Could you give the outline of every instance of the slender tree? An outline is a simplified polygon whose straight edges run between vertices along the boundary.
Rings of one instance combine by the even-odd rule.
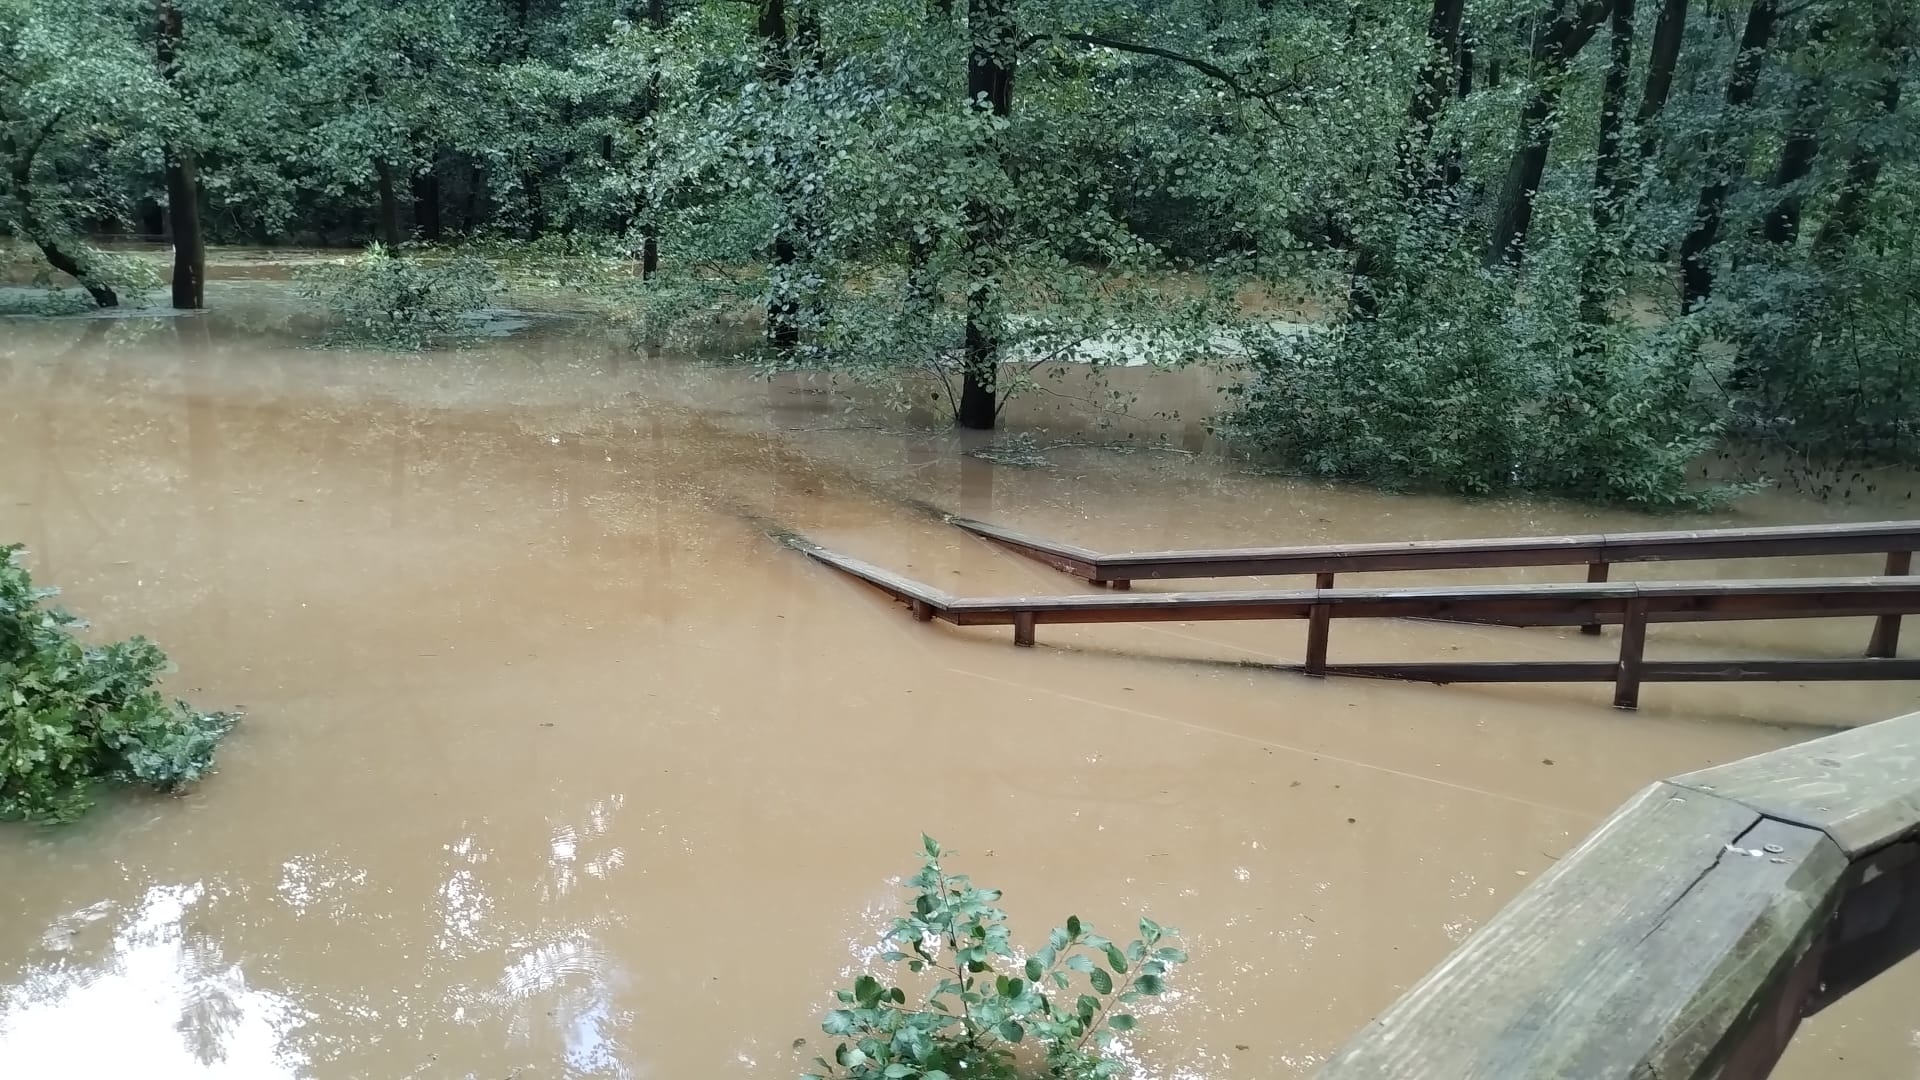
[[[1736,165],[1731,148],[1735,141],[1733,134],[1753,100],[1764,56],[1770,47],[1778,17],[1776,0],[1755,0],[1750,6],[1727,85],[1724,114],[1710,138],[1707,181],[1701,189],[1692,224],[1682,243],[1680,254],[1684,311],[1697,310],[1713,291],[1713,258]]]
[[[1535,87],[1523,106],[1520,119],[1518,146],[1511,160],[1485,259],[1487,265],[1519,265],[1531,225],[1535,200],[1551,147],[1562,84],[1568,68],[1609,12],[1610,0],[1559,0],[1540,17],[1546,28],[1538,35],[1531,51]]]
[[[961,398],[956,415],[961,426],[987,430],[995,426],[998,410],[997,389],[999,354],[999,271],[994,265],[1003,239],[1006,191],[975,191],[967,203],[964,243],[968,271]],[[1000,128],[1012,115],[1018,41],[1011,0],[968,0],[967,94],[969,107],[979,116],[973,151],[992,166],[987,171],[996,185],[1005,183],[1005,153]]]
[[[172,306],[178,309],[199,309],[204,307],[205,248],[201,225],[196,161],[192,149],[178,136],[167,143],[164,153],[168,207],[174,252],[171,292]],[[178,91],[179,55],[184,43],[183,19],[176,0],[157,0],[157,56],[162,77]]]

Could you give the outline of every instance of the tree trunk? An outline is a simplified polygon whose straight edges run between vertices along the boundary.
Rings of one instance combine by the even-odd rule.
[[[14,159],[11,177],[15,205],[22,234],[35,243],[50,266],[78,281],[101,308],[117,307],[120,299],[111,287],[99,281],[69,252],[59,244],[54,228],[39,219],[32,188],[33,167],[41,147],[57,126],[62,116],[58,113],[24,146],[19,146],[0,133],[0,143]]]
[[[771,246],[771,263],[768,270],[765,335],[768,346],[782,355],[790,354],[800,345],[800,301],[794,280],[799,252],[793,238],[795,210],[791,202],[789,184],[780,183],[781,209]],[[781,89],[790,84],[795,73],[792,36],[788,23],[784,0],[762,0],[757,29],[763,44],[763,76]],[[776,172],[782,176],[793,167],[792,148],[784,145],[776,149]]]
[[[174,252],[174,264],[171,285],[171,303],[176,309],[191,310],[204,308],[205,250],[198,204],[196,167],[193,154],[177,149],[168,155],[166,170],[169,206]]]
[[[1664,0],[1655,26],[1641,102],[1635,118],[1636,126],[1640,133],[1639,160],[1643,163],[1652,158],[1657,149],[1658,141],[1652,125],[1664,108],[1670,94],[1674,74],[1684,39],[1688,10],[1688,0]]]
[[[1004,224],[1000,200],[978,192],[968,200],[965,238],[970,283],[967,291],[962,394],[955,417],[962,427],[982,430],[994,428],[998,412],[997,389],[999,354],[997,298],[999,290],[998,270],[990,264],[999,254]],[[1017,57],[1016,25],[1010,0],[969,0],[968,98],[970,107],[1004,121],[1011,116]],[[973,151],[996,164],[995,172],[1004,172],[1005,160],[998,133],[988,129],[979,134]]]
[[[375,163],[379,204],[379,228],[381,241],[387,248],[396,251],[402,243],[398,200],[396,196],[392,165],[383,159]]]
[[[1462,48],[1460,34],[1464,0],[1432,0],[1427,27],[1427,56],[1418,73],[1408,108],[1408,118],[1396,146],[1396,186],[1402,210],[1409,215],[1420,215],[1428,196],[1435,195],[1455,171],[1446,164],[1436,171],[1427,164],[1434,123],[1446,101],[1449,90],[1457,84],[1463,97],[1470,82],[1471,54]],[[1349,318],[1370,318],[1378,312],[1378,297],[1374,283],[1390,270],[1380,237],[1363,241],[1350,275]]]
[[[174,251],[174,264],[171,285],[171,302],[176,309],[194,310],[204,308],[205,251],[200,221],[196,163],[192,151],[184,146],[169,144],[164,151],[169,214]],[[157,56],[162,77],[171,84],[178,71],[177,55],[184,38],[183,17],[173,0],[157,0]]]
[[[1627,187],[1621,147],[1628,79],[1632,68],[1635,0],[1614,0],[1610,21],[1608,66],[1603,79],[1596,150],[1592,215],[1595,233],[1594,246],[1582,266],[1581,307],[1583,321],[1598,326],[1608,320],[1607,294],[1600,283],[1607,255],[1612,251],[1615,229],[1625,204]]]
[[[659,262],[659,232],[658,213],[652,204],[650,195],[643,187],[634,215],[642,230],[641,265],[643,281],[657,273]],[[650,125],[661,104],[661,77],[656,69],[650,73],[641,101],[641,118],[644,126]],[[649,25],[658,33],[668,28],[668,14],[665,0],[647,0],[646,14]],[[649,129],[642,134],[648,141],[645,157],[645,176],[650,182],[659,170],[659,154],[654,133]]]
[[[439,242],[443,236],[441,209],[441,184],[435,168],[430,166],[428,170],[412,178],[411,185],[414,210],[413,217],[415,232],[419,239],[428,242]]]
[[[1860,141],[1849,158],[1839,193],[1814,242],[1814,253],[1821,259],[1830,260],[1838,256],[1865,225],[1867,208],[1883,168],[1885,149],[1877,139],[1867,138]],[[1897,17],[1883,29],[1878,45],[1890,72],[1878,83],[1872,99],[1874,118],[1892,115],[1900,106],[1902,87],[1899,77],[1898,54],[1908,43],[1909,31]]]
[[[1561,0],[1543,16],[1551,20],[1547,30],[1536,39],[1532,52],[1536,88],[1521,110],[1518,148],[1510,162],[1500,204],[1485,258],[1485,264],[1518,266],[1523,257],[1535,200],[1550,150],[1561,84],[1569,65],[1593,35],[1610,7],[1609,0],[1581,0],[1572,8],[1563,7],[1567,0]]]
[[[1736,166],[1728,152],[1730,129],[1742,122],[1741,114],[1753,100],[1762,61],[1770,43],[1777,18],[1775,0],[1755,0],[1749,11],[1727,86],[1726,107],[1708,153],[1709,179],[1700,192],[1693,225],[1680,246],[1683,312],[1696,311],[1711,294],[1713,283],[1713,253]]]
[[[1763,239],[1774,245],[1792,245],[1799,238],[1805,197],[1799,186],[1810,173],[1818,152],[1819,87],[1816,82],[1807,88],[1796,111],[1792,127],[1782,148],[1772,185],[1781,195],[1763,217],[1761,232]]]

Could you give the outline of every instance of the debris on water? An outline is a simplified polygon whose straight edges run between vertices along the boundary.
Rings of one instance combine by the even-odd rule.
[[[1024,433],[1017,433],[985,446],[972,448],[965,451],[966,455],[999,464],[1022,469],[1050,468],[1052,464],[1032,437]]]
[[[1784,848],[1780,845],[1776,844],[1768,844],[1764,846],[1764,851],[1770,854],[1780,854],[1784,852]]]

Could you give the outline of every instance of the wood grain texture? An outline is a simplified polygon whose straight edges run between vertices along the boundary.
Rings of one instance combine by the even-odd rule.
[[[1768,816],[1825,832],[1852,858],[1920,833],[1920,713],[1916,713],[1674,778],[1674,785],[1736,801]]]
[[[1318,1075],[1324,1080],[1367,1078],[1709,1077],[1795,965],[1830,912],[1848,861],[1821,833],[1766,819],[1738,803],[1666,784],[1645,789],[1350,1042]]]
[[[1081,577],[1099,580],[1252,576],[1301,573],[1426,570],[1843,554],[1868,554],[1920,548],[1920,520],[1727,529],[1248,548],[1102,553],[971,519],[948,516],[953,525]]]

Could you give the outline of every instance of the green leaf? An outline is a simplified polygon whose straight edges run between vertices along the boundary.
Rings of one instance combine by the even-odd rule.
[[[1102,995],[1111,992],[1113,985],[1112,977],[1106,970],[1097,968],[1089,973],[1089,979],[1094,990]]]
[[[1120,948],[1112,944],[1108,944],[1105,949],[1106,956],[1109,964],[1115,973],[1125,973],[1127,966],[1126,958]]]
[[[1143,939],[1147,945],[1151,946],[1158,941],[1162,934],[1162,928],[1150,918],[1142,916],[1139,921],[1139,925]]]
[[[1046,969],[1038,956],[1028,958],[1024,966],[1025,973],[1028,979],[1036,982],[1041,979]]]
[[[1136,1018],[1130,1014],[1120,1013],[1112,1015],[1108,1020],[1109,1027],[1117,1031],[1129,1031],[1134,1029],[1136,1025]]]
[[[1001,1038],[1010,1043],[1019,1043],[1024,1035],[1024,1028],[1017,1022],[1010,1019],[1001,1022],[996,1028],[996,1032]]]
[[[1070,938],[1076,939],[1082,934],[1082,923],[1078,916],[1069,916],[1066,922],[1066,929]]]
[[[929,857],[936,858],[941,855],[941,848],[937,841],[924,833],[922,837],[925,854]]]
[[[882,1074],[890,1080],[898,1080],[912,1075],[915,1071],[913,1067],[903,1063],[895,1063],[887,1065]]]
[[[833,1010],[828,1013],[822,1023],[822,1029],[826,1034],[840,1036],[853,1034],[858,1028],[857,1021],[851,1012],[844,1010]]]
[[[856,979],[854,994],[857,1001],[863,1005],[870,1007],[877,1002],[883,991],[883,987],[877,979],[869,975],[863,975]]]
[[[1134,988],[1141,993],[1151,996],[1161,994],[1165,988],[1164,980],[1159,975],[1142,974],[1134,982]]]

